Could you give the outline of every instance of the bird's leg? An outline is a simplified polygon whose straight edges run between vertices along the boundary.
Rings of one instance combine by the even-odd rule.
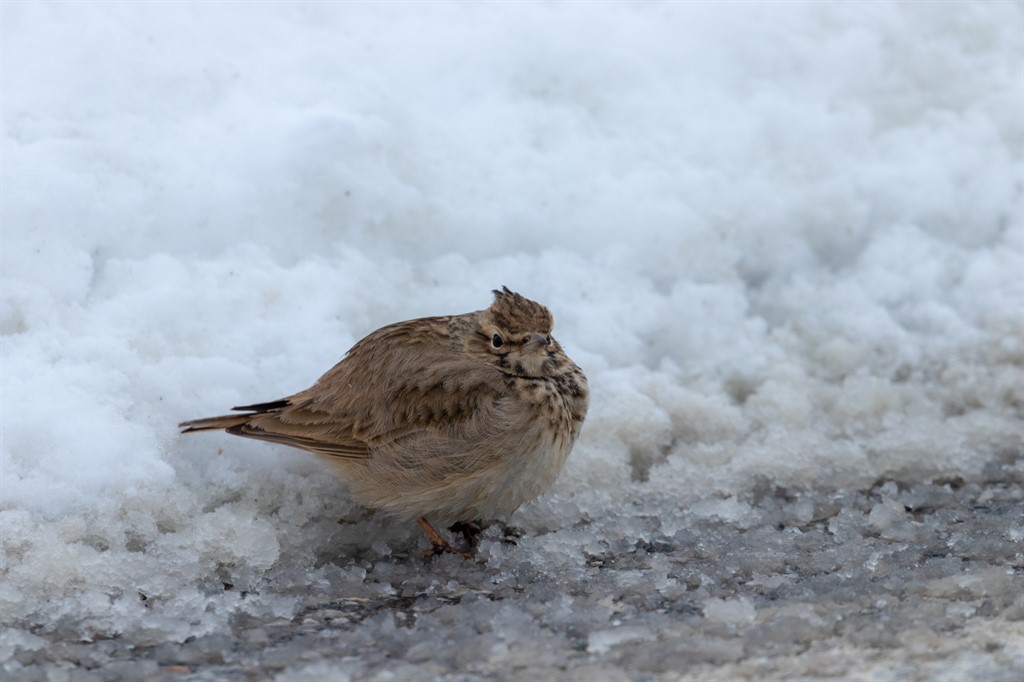
[[[447,542],[433,526],[429,522],[426,518],[421,516],[417,519],[417,523],[428,539],[431,543],[433,547],[432,554],[438,554],[442,553],[450,546]]]
[[[476,547],[479,536],[483,530],[479,523],[471,521],[466,523],[461,521],[454,524],[447,529],[454,533],[461,533],[467,544],[471,549]]]
[[[461,555],[467,558],[472,554],[468,552],[462,552],[452,547],[429,522],[425,517],[422,516],[417,519],[417,523],[432,544],[432,548],[423,554],[425,557],[434,556],[447,552]]]

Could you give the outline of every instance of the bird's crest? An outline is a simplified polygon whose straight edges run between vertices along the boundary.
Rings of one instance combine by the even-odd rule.
[[[495,299],[489,310],[495,323],[501,328],[511,334],[526,333],[550,333],[553,326],[553,318],[549,310],[544,306],[510,290],[507,286],[503,286],[501,290],[493,290]]]

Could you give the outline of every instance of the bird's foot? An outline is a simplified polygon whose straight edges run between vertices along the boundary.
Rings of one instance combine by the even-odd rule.
[[[446,553],[455,554],[467,559],[474,557],[474,551],[466,551],[457,549],[447,542],[443,542],[442,544],[435,544],[429,549],[424,551],[422,555],[425,560]]]
[[[466,558],[470,558],[474,555],[472,551],[461,551],[451,546],[429,522],[425,517],[421,517],[416,521],[431,543],[432,548],[423,553],[423,557],[428,558],[446,553],[457,554]]]
[[[449,527],[448,530],[453,533],[461,533],[468,546],[472,549],[476,547],[479,536],[484,530],[478,522],[464,522],[460,521]]]

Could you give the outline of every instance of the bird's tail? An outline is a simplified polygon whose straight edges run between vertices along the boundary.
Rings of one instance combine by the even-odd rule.
[[[179,424],[182,433],[211,430],[224,430],[243,426],[247,424],[252,417],[270,412],[275,412],[287,406],[290,402],[286,399],[271,402],[231,408],[234,410],[245,411],[245,414],[225,415],[186,421]]]
[[[199,419],[183,422],[178,425],[182,433],[187,433],[196,431],[215,430],[220,430],[245,425],[253,415],[247,414],[245,415],[225,415]]]

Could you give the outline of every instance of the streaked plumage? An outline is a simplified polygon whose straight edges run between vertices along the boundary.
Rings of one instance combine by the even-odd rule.
[[[183,432],[214,429],[309,450],[329,460],[360,503],[405,518],[429,517],[445,524],[506,516],[553,484],[576,439],[588,410],[587,378],[550,335],[553,319],[546,307],[503,288],[488,309],[456,316],[423,318],[389,325],[366,336],[310,388],[278,401],[233,408],[246,413],[183,422]]]

